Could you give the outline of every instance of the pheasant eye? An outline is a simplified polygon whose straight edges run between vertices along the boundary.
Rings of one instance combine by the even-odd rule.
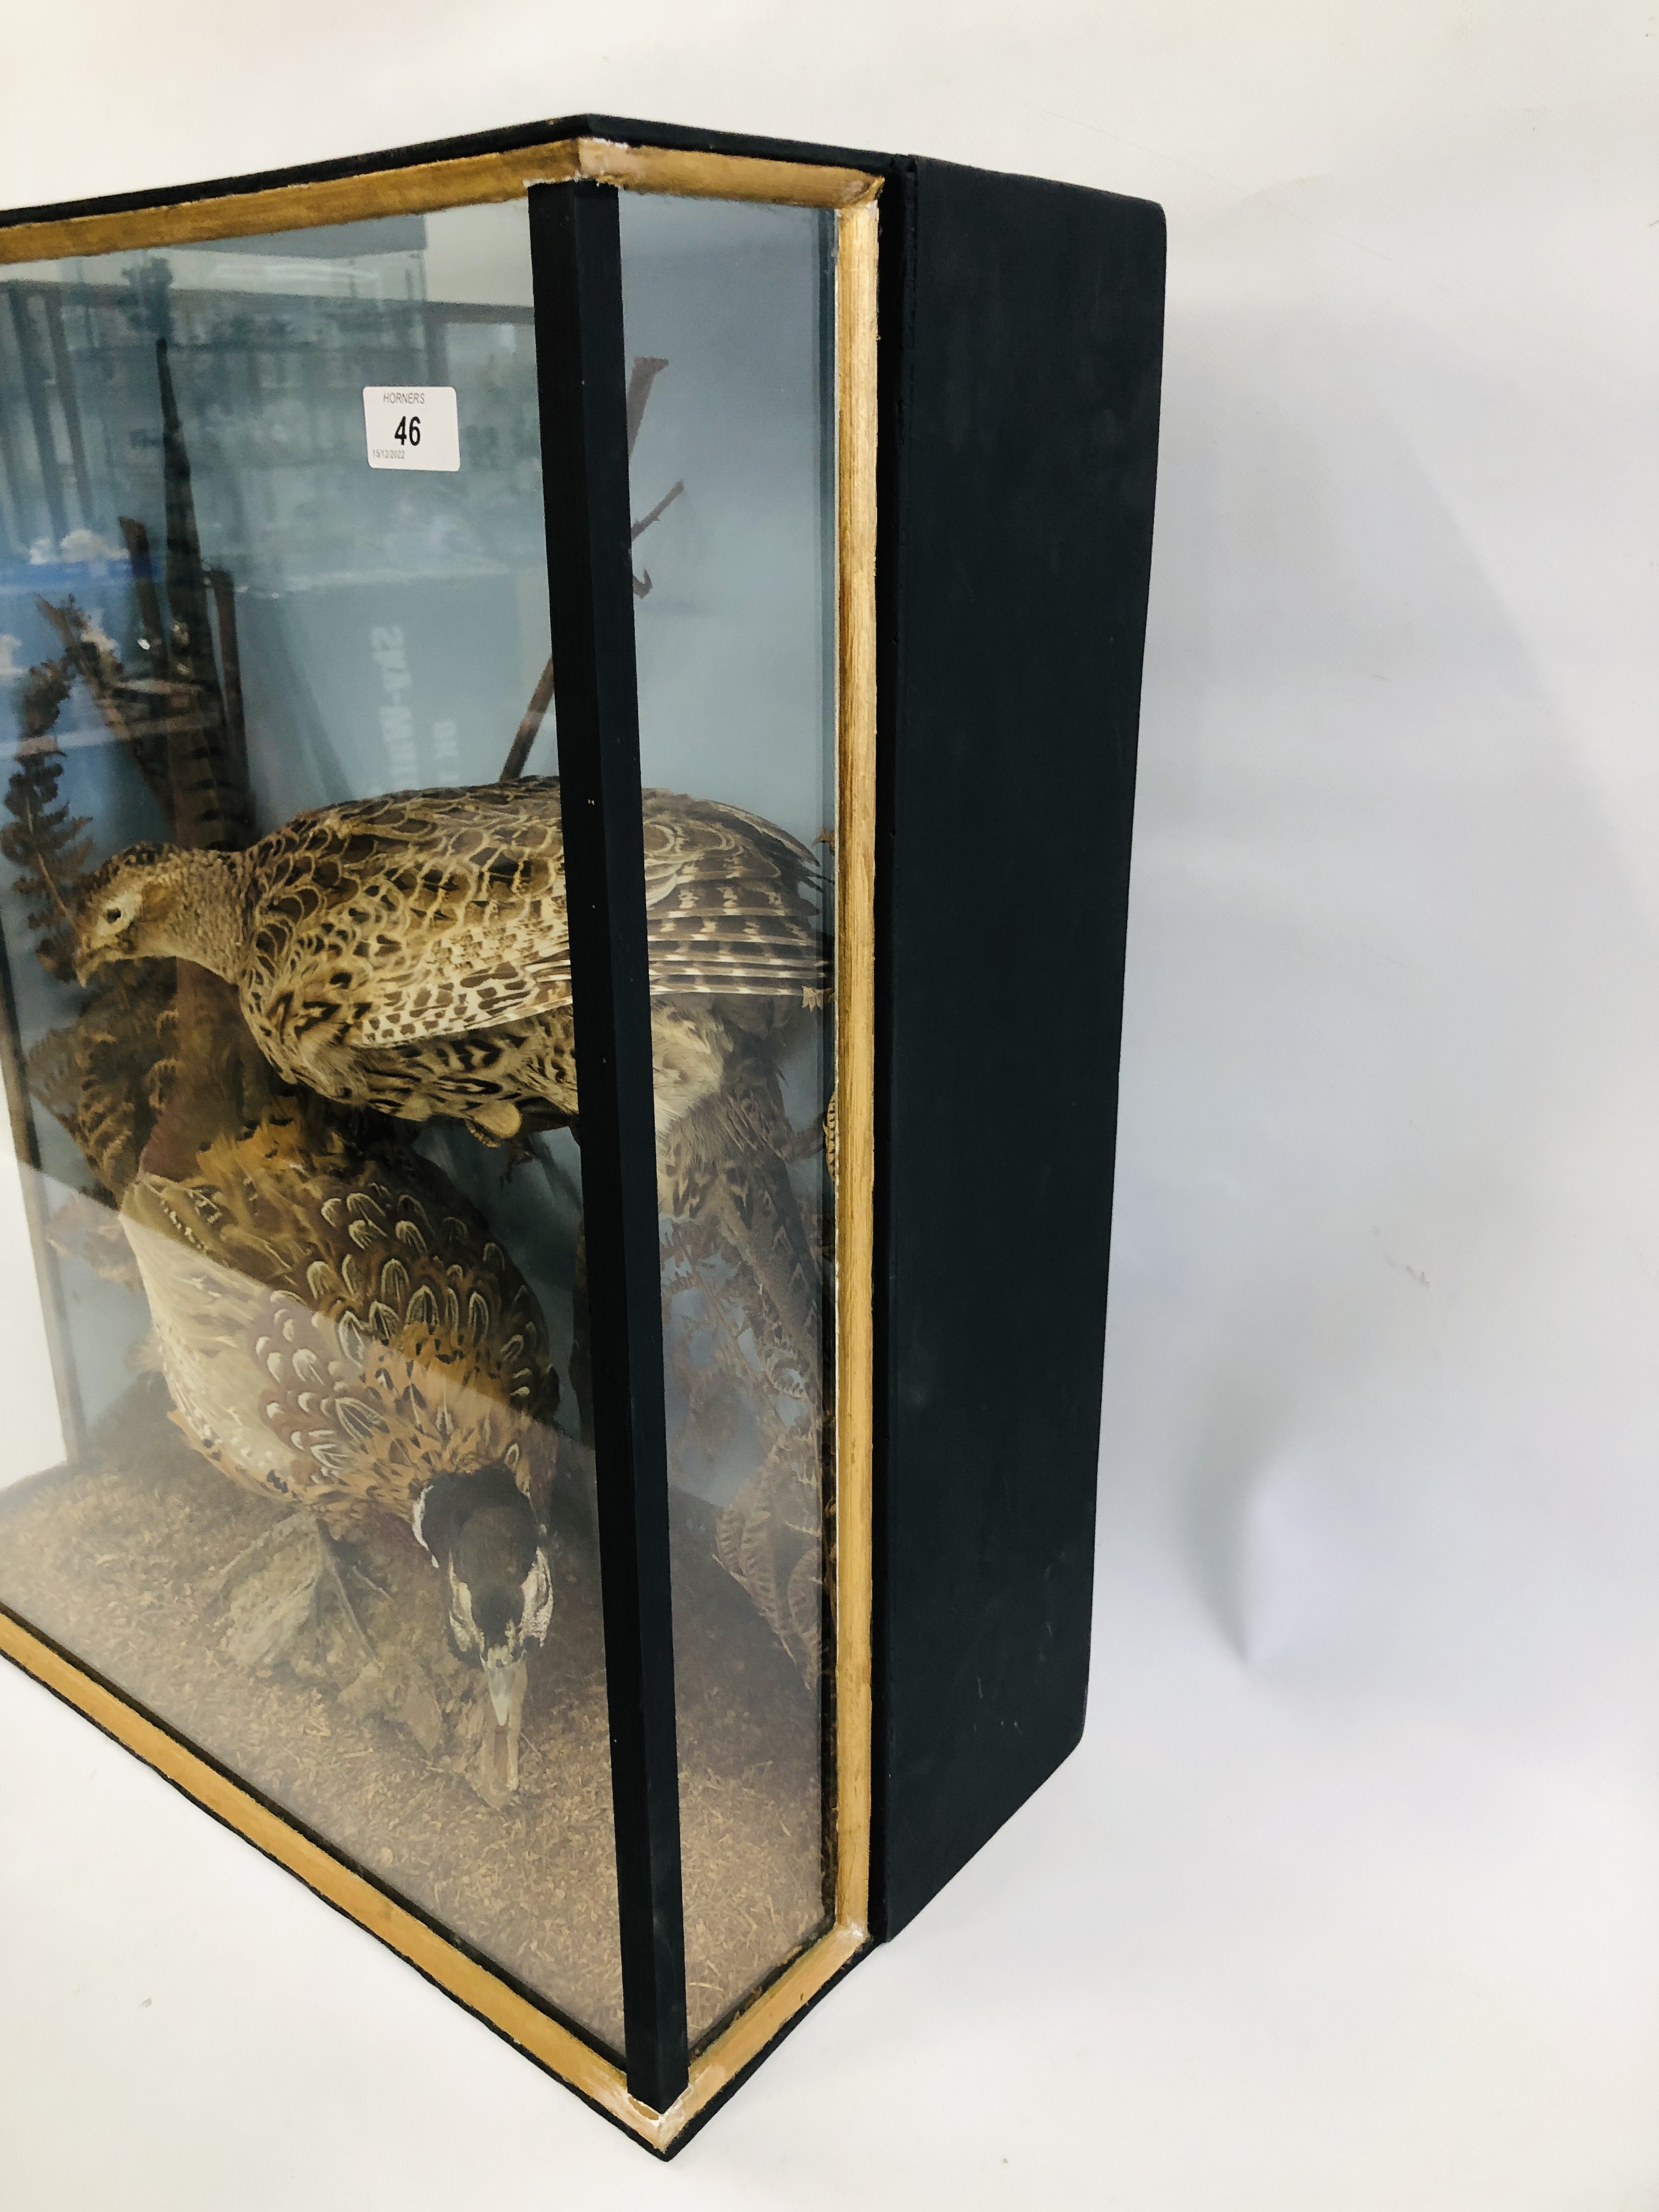
[[[121,918],[122,910],[119,906],[112,906],[106,909],[105,917],[107,921],[113,922],[118,921]]]

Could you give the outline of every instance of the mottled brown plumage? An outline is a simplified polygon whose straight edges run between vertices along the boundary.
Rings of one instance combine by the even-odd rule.
[[[795,1142],[782,1107],[775,1065],[763,1043],[740,1036],[725,1038],[721,1088],[684,1114],[659,1140],[659,1204],[668,1220],[701,1223],[730,1245],[748,1279],[743,1286],[759,1352],[772,1387],[817,1409],[821,1390],[822,1261],[791,1181],[787,1158]]]
[[[358,1151],[303,1098],[277,1099],[248,1134],[216,1138],[179,1180],[142,1170],[128,1188],[121,1214],[149,1292],[161,1358],[182,1425],[198,1446],[232,1478],[348,1524],[365,1507],[411,1519],[417,1496],[434,1479],[500,1462],[515,1449],[526,1495],[551,1443],[544,1424],[556,1395],[541,1316],[530,1288],[475,1212],[433,1167],[404,1148]]]
[[[795,1662],[810,1687],[815,1684],[822,1656],[825,1602],[823,1577],[824,1550],[818,1434],[811,1429],[782,1437],[717,1517],[716,1553],[722,1566],[743,1587],[759,1613]]]
[[[273,1097],[251,1129],[214,1135],[178,1176],[141,1165],[122,1201],[121,1218],[149,1297],[159,1357],[180,1428],[230,1479],[312,1512],[331,1534],[348,1536],[379,1513],[412,1527],[445,1576],[453,1638],[461,1655],[483,1666],[503,1721],[526,1647],[544,1634],[552,1598],[543,1538],[556,1447],[551,1425],[558,1389],[535,1296],[484,1222],[437,1170],[399,1144],[355,1145],[325,1107],[305,1096]]]
[[[174,977],[171,967],[161,963],[137,965],[125,971],[111,988],[98,991],[72,1021],[48,1032],[29,1049],[26,1073],[33,1095],[54,1115],[80,1149],[101,1186],[117,1200],[131,1182],[156,1120],[172,1073],[176,1022]]]
[[[671,1297],[689,1287],[702,1292],[702,1309],[685,1317],[725,1380],[746,1400],[765,1454],[722,1510],[717,1522],[717,1555],[812,1684],[820,1663],[823,1552],[822,1481],[828,1412],[824,1389],[823,1258],[814,1227],[796,1197],[787,1159],[799,1146],[784,1113],[775,1063],[762,1039],[737,1039],[726,1065],[722,1090],[684,1116],[659,1144],[659,1192],[668,1240],[664,1284]],[[700,1395],[695,1363],[680,1362],[680,1380],[695,1407]]]
[[[556,779],[536,779],[349,803],[299,816],[240,854],[137,846],[105,864],[89,883],[76,924],[76,962],[83,979],[107,962],[170,953],[204,966],[234,984],[251,1032],[276,1069],[334,1100],[419,1121],[435,1113],[459,1119],[489,1143],[572,1120],[578,1106],[559,791]],[[659,1132],[719,1091],[733,1035],[773,1032],[821,995],[826,966],[810,854],[781,831],[732,806],[655,791],[644,793],[644,842]]]
[[[231,981],[252,1036],[273,1066],[332,1100],[412,1121],[452,1115],[491,1144],[578,1116],[559,785],[540,779],[343,804],[299,817],[240,854],[137,847],[106,863],[88,885],[76,926],[76,963],[83,977],[109,962],[172,953]],[[813,855],[773,824],[723,803],[650,790],[642,799],[660,1205],[702,1255],[735,1267],[746,1345],[729,1363],[753,1394],[774,1449],[722,1518],[721,1557],[809,1675],[817,1665],[816,1595],[822,1549],[818,1472],[823,1425],[822,1259],[789,1177],[795,1142],[780,1098],[779,1061],[811,1010],[825,1003],[828,965]]]

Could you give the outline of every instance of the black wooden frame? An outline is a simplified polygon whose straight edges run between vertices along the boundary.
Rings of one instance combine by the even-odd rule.
[[[529,197],[557,738],[583,1139],[583,1183],[618,1914],[629,2090],[643,2103],[664,2111],[687,2085],[688,2056],[657,1180],[632,568],[619,213],[615,187],[581,182],[532,186]]]

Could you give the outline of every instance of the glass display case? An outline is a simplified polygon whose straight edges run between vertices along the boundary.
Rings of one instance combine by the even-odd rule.
[[[877,760],[932,654],[971,662],[981,625],[951,574],[998,554],[945,536],[915,489],[946,459],[1013,515],[1042,477],[1000,457],[983,392],[928,356],[927,190],[917,164],[586,123],[106,206],[25,212],[0,226],[0,1043],[16,1160],[0,1162],[0,1230],[10,1241],[7,1446],[0,1456],[0,1646],[661,2152],[675,2147],[796,2014],[942,1878],[1064,1747],[1015,1709],[1079,1718],[1087,1642],[1061,1601],[1031,1641],[1029,1589],[1072,1578],[1093,1482],[1054,1475],[1042,1411],[1097,1390],[1104,1260],[1058,1257],[1054,1300],[1083,1318],[1066,1375],[1011,1374],[1029,1498],[946,1435],[895,1490],[904,1419],[953,1379],[920,1339],[958,1327],[943,1302],[907,1322],[894,1301],[911,1250],[960,1265],[964,1224],[994,1233],[1010,1191],[957,1187],[941,1230],[927,1188],[899,953],[979,880],[992,927],[1042,845],[1010,799],[1001,859],[902,811],[902,766]],[[1129,719],[1110,770],[1105,896],[1121,910],[1155,416],[1159,251],[1139,204],[1073,193],[1124,226],[1118,451],[1100,446],[1101,395],[1079,389],[1048,422],[1097,449],[1091,489],[1122,509],[1103,561],[1128,611],[1103,643]],[[1011,1748],[959,1742],[961,1662],[1001,1634],[1000,1685],[973,1709]],[[961,1032],[934,1060],[968,1116],[972,1041]],[[994,992],[1036,936],[1019,921],[980,967]],[[1108,1117],[1113,1021],[1082,1074]],[[959,1010],[969,933],[927,995]],[[956,726],[956,776],[1006,775]],[[969,207],[934,224],[945,273]],[[904,872],[905,836],[951,896]],[[995,406],[1022,409],[1009,359]]]

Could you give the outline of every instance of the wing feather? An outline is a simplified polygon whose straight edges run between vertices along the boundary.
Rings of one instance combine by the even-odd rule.
[[[517,783],[424,792],[341,805],[296,822],[269,841],[272,856],[252,919],[253,960],[264,1018],[310,1048],[386,1048],[512,1024],[568,1006],[572,992],[558,781],[528,778]],[[644,794],[646,890],[653,995],[794,998],[825,987],[827,963],[813,855],[783,831],[733,806],[650,790]]]

